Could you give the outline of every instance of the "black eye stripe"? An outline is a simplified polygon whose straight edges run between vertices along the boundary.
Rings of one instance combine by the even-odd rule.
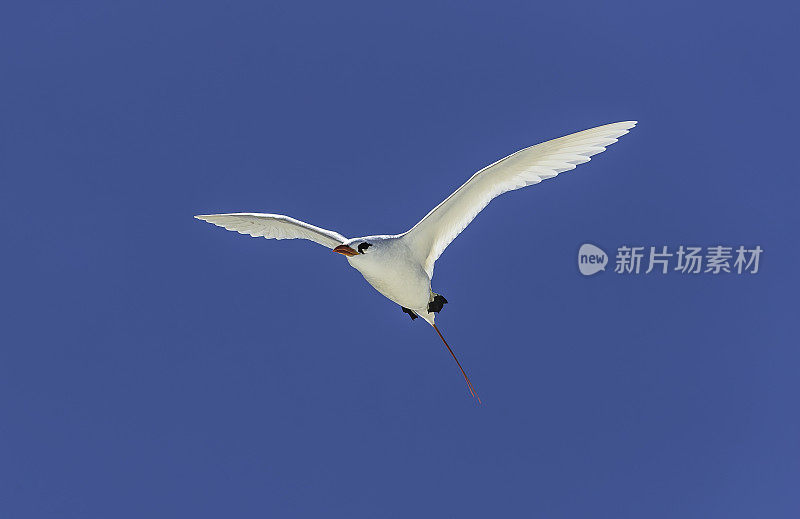
[[[365,242],[360,243],[357,248],[359,253],[364,254],[364,250],[365,250],[373,245],[372,244]]]

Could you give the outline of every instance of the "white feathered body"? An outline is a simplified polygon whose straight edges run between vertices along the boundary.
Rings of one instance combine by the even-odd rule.
[[[366,242],[371,244],[367,254],[361,254],[347,258],[351,266],[360,272],[368,283],[384,296],[403,307],[413,310],[432,324],[435,314],[426,311],[431,295],[431,279],[425,271],[406,240],[401,236],[371,236],[349,240],[348,244],[355,244]]]

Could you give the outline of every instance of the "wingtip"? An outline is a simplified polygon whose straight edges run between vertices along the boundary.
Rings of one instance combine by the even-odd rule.
[[[607,132],[619,134],[618,137],[628,132],[638,124],[639,121],[631,120],[629,121],[620,121],[603,125],[585,130],[587,132]]]
[[[600,128],[606,129],[611,132],[618,134],[617,137],[621,136],[626,134],[638,124],[638,121],[630,120],[632,121],[622,121],[606,125]]]

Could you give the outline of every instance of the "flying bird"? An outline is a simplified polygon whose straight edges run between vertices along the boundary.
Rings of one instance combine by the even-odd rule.
[[[590,160],[592,156],[601,152],[636,125],[636,120],[604,125],[538,144],[518,151],[480,170],[409,230],[398,235],[378,235],[348,238],[334,231],[324,229],[284,215],[256,213],[239,213],[200,215],[194,217],[224,228],[251,236],[275,239],[307,239],[322,245],[343,256],[380,293],[398,305],[412,320],[421,317],[433,327],[456,362],[473,397],[480,400],[468,376],[435,323],[436,315],[448,301],[443,295],[433,292],[431,285],[435,262],[447,247],[492,199],[503,193],[538,183]]]

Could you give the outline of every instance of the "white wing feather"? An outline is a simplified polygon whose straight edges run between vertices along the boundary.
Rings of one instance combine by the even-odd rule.
[[[636,120],[610,124],[583,131],[526,148],[504,158],[480,170],[446,199],[431,211],[403,236],[431,278],[435,262],[446,248],[492,199],[503,193],[541,182],[541,180],[553,177],[559,173],[573,169],[579,164],[589,161],[590,157],[601,152],[636,125]]]
[[[226,229],[255,237],[263,237],[273,239],[305,239],[313,241],[331,249],[346,242],[347,238],[333,231],[320,228],[284,215],[253,213],[232,213],[228,214],[200,215],[194,217]]]

